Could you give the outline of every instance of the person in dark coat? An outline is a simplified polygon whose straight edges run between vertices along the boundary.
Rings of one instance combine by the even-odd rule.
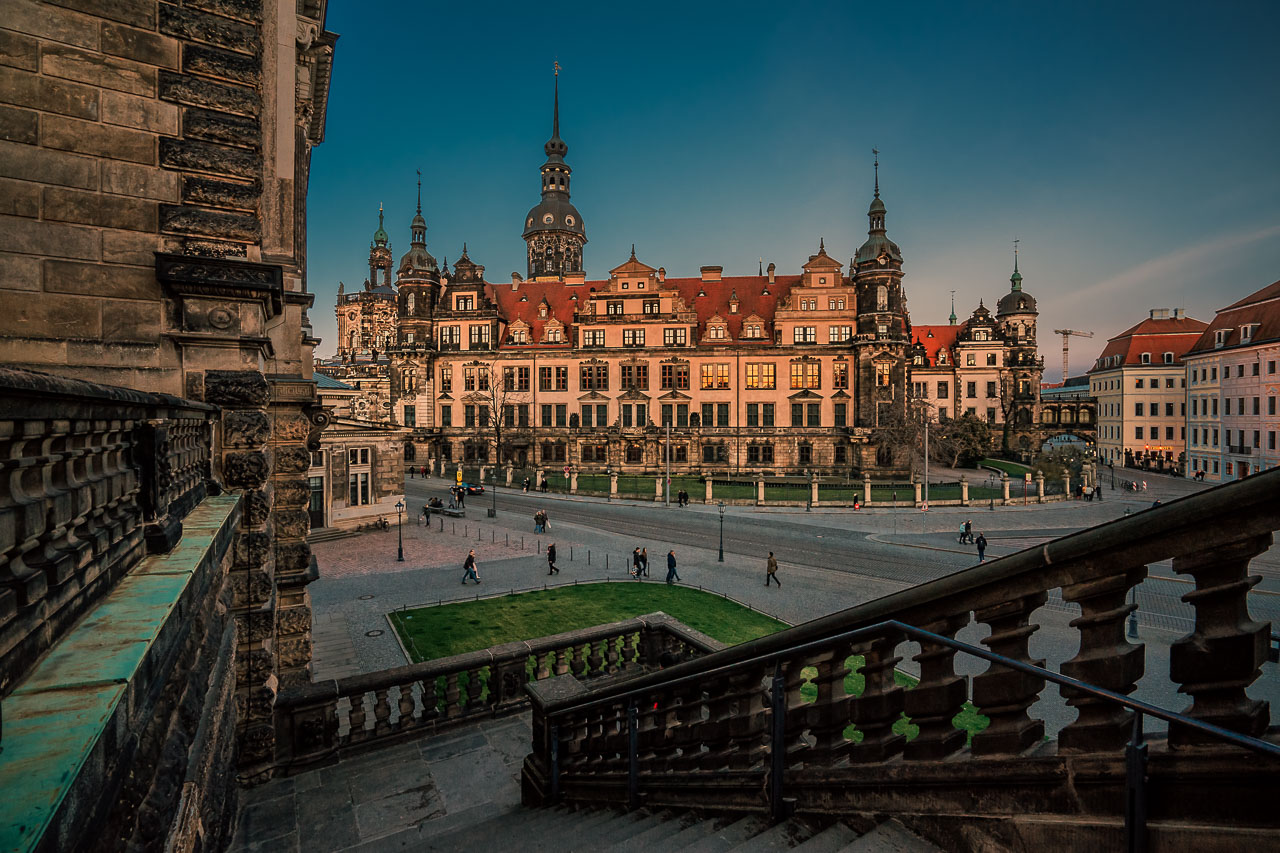
[[[649,577],[648,566],[647,547],[643,547],[640,552],[640,561],[642,573],[644,577]]]
[[[771,550],[768,555],[767,564],[766,586],[769,586],[771,581],[777,584],[780,588],[781,584],[776,575],[777,571],[777,562],[773,552]]]
[[[673,581],[681,581],[676,570],[677,562],[673,550],[670,550],[667,556],[667,565],[668,571],[666,579],[667,584],[673,584]]]
[[[640,581],[642,569],[639,546],[633,549],[632,559],[633,567],[630,573],[630,575]]]
[[[988,543],[984,535],[979,531],[975,542],[980,562],[985,562],[985,552]]]
[[[464,563],[464,577],[461,584],[465,585],[468,579],[472,579],[478,584],[481,582],[478,574],[478,567],[476,561],[474,549],[471,549]]]
[[[556,554],[556,547],[554,543],[548,544],[547,553],[547,559],[549,568],[548,575],[558,573],[561,571],[555,566]]]

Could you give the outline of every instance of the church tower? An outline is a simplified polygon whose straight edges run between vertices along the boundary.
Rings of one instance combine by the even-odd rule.
[[[370,246],[369,263],[370,274],[365,289],[372,290],[380,286],[391,287],[392,255],[389,240],[389,236],[384,227],[384,212],[381,203],[379,209],[379,226],[375,232]],[[378,281],[380,272],[382,281]]]
[[[1005,400],[1005,427],[1002,443],[1004,451],[1033,452],[1038,445],[1030,436],[1040,419],[1040,386],[1043,376],[1043,359],[1039,356],[1036,338],[1037,307],[1035,298],[1022,288],[1023,278],[1018,268],[1018,247],[1015,239],[1014,254],[1014,270],[1010,279],[1010,290],[997,303],[996,321],[1000,332],[1006,343],[1005,394],[1012,397]]]
[[[875,162],[875,194],[868,211],[869,225],[868,238],[858,250],[854,260],[853,282],[856,291],[857,307],[853,344],[857,359],[856,390],[856,426],[874,428],[906,413],[906,363],[910,324],[905,295],[902,288],[902,257],[899,247],[886,235],[886,207],[878,193],[878,155]],[[880,465],[892,464],[892,460],[878,459]]]
[[[440,288],[440,276],[437,261],[426,249],[427,226],[421,209],[421,179],[419,173],[417,211],[411,222],[411,239],[410,248],[401,259],[397,271],[397,291],[398,345],[404,348],[423,348],[430,344],[432,337],[432,319]]]
[[[557,64],[553,113],[553,133],[544,146],[547,159],[541,168],[541,202],[528,212],[523,236],[527,244],[528,278],[533,279],[554,280],[563,279],[566,275],[583,271],[583,247],[587,240],[581,216],[570,200],[570,168],[564,160],[568,145],[560,138],[558,107],[558,69]]]

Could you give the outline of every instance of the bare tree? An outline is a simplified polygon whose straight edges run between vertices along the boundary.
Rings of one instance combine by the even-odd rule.
[[[483,437],[487,447],[492,450],[492,461],[495,466],[500,466],[509,454],[512,434],[519,430],[528,428],[528,408],[523,425],[520,418],[520,406],[527,406],[531,400],[528,384],[531,380],[527,373],[522,379],[516,366],[504,366],[496,361],[480,366],[477,372],[477,395],[488,414],[477,418],[477,435]]]

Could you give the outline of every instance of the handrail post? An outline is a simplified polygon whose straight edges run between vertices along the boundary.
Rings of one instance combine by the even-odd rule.
[[[628,741],[628,808],[635,809],[639,804],[638,777],[639,773],[638,758],[638,711],[636,702],[633,698],[629,703],[627,709]]]
[[[1135,711],[1133,718],[1133,725],[1131,737],[1125,751],[1126,775],[1126,808],[1125,815],[1126,849],[1129,853],[1144,853],[1147,849],[1146,815],[1146,783],[1148,746],[1144,741],[1142,711]]]
[[[550,797],[553,802],[558,801],[560,797],[560,749],[559,728],[558,724],[551,724],[550,729]]]
[[[782,674],[781,662],[777,661],[771,687],[771,714],[772,720],[771,763],[768,792],[772,818],[775,822],[784,820],[790,815],[783,799],[783,777],[785,769],[786,747],[785,737],[786,731],[786,700],[785,681]]]

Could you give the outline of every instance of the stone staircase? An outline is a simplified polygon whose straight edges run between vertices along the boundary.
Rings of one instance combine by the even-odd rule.
[[[794,851],[811,853],[939,853],[939,849],[908,831],[898,822],[891,819],[860,833],[845,822],[820,822],[808,817],[790,819],[772,826],[762,814],[706,816],[687,811],[641,809],[629,812],[610,809],[575,809],[566,805],[542,809],[516,808],[482,822],[428,839],[417,851],[482,851],[488,849],[516,849],[527,851],[641,853],[683,851],[694,853]]]

